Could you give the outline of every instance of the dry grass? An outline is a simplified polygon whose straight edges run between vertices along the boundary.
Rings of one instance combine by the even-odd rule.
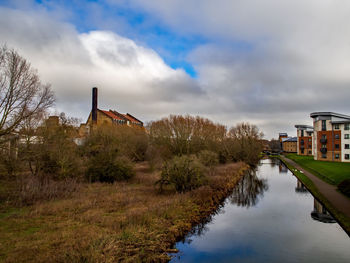
[[[242,162],[218,167],[209,175],[209,184],[189,193],[179,194],[170,191],[160,194],[154,186],[155,181],[159,180],[159,172],[148,172],[148,166],[145,162],[137,165],[136,176],[129,182],[124,183],[106,184],[96,183],[83,186],[69,197],[38,203],[26,208],[16,209],[8,209],[0,213],[0,261],[9,262],[163,262],[170,259],[167,255],[175,241],[189,231],[193,225],[200,223],[202,219],[215,210],[220,202],[227,196],[247,167]]]

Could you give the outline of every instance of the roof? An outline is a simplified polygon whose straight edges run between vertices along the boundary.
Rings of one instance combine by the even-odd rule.
[[[132,115],[128,113],[126,115],[131,118],[135,121],[138,122],[143,123],[143,122],[136,118]]]
[[[297,137],[290,137],[286,138],[284,138],[283,137],[282,142],[297,142]]]
[[[313,131],[313,127],[308,125],[301,125],[297,124],[299,125],[295,125],[295,128],[304,130],[307,129],[312,129]]]
[[[102,112],[111,118],[117,120],[124,120],[112,112],[110,111],[100,110],[98,110]]]
[[[134,117],[130,114],[129,113],[125,114],[122,114],[116,111],[112,110],[107,111],[103,110],[99,110],[111,118],[116,120],[129,121],[132,123],[138,123],[142,124],[144,123]]]
[[[125,118],[129,121],[131,122],[135,122],[135,120],[127,115],[128,114],[122,114],[124,118]]]
[[[320,116],[331,116],[340,118],[349,119],[350,121],[350,116],[348,115],[341,114],[332,112],[314,112],[310,114],[310,117],[313,118]]]
[[[279,133],[279,136],[288,136],[288,134],[286,133]]]

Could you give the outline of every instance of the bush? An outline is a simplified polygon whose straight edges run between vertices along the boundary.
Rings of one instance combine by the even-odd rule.
[[[200,162],[204,165],[208,167],[212,167],[218,164],[219,158],[218,154],[214,152],[206,150],[202,150],[198,155]]]
[[[89,165],[86,173],[87,179],[91,182],[97,182],[95,181],[103,182],[112,183],[116,181],[120,181],[127,180],[134,176],[134,173],[132,164],[129,160],[120,158],[115,160],[111,160],[103,157],[105,156],[101,154],[90,159]]]
[[[47,176],[37,176],[29,175],[19,177],[17,182],[18,188],[18,199],[19,205],[31,205],[37,202],[42,201],[46,201],[59,198],[65,198],[69,197],[78,190],[80,186],[78,182],[75,178],[67,178],[63,180],[57,181]]]
[[[347,196],[350,197],[350,179],[346,179],[342,181],[338,186],[338,190]]]
[[[164,185],[169,185],[174,186],[177,192],[184,192],[192,190],[199,187],[205,183],[204,168],[202,164],[196,159],[192,157],[186,156],[182,156],[180,157],[176,156],[171,161],[164,163],[161,174],[161,179],[155,183],[160,185],[160,190],[162,191]]]

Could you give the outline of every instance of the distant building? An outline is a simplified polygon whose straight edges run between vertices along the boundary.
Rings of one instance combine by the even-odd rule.
[[[331,161],[346,162],[350,162],[350,116],[337,113],[329,112],[315,112],[310,114],[310,117],[313,118],[313,125],[314,133],[313,137],[314,153],[314,159],[317,160]]]
[[[295,128],[297,128],[297,154],[300,155],[305,155],[312,156],[313,154],[313,128],[312,126],[304,125],[295,125]]]
[[[92,93],[92,109],[86,122],[80,125],[79,132],[79,136],[83,137],[90,133],[91,130],[102,125],[125,125],[139,127],[143,127],[143,122],[138,119],[132,115],[128,113],[122,114],[114,110],[104,110],[98,109],[97,104],[97,88],[93,88]]]
[[[281,149],[283,149],[282,143],[282,139],[288,138],[288,134],[286,133],[279,133],[279,140]]]
[[[285,138],[282,138],[282,148],[283,152],[292,153],[296,153],[297,151],[297,137],[289,137]]]

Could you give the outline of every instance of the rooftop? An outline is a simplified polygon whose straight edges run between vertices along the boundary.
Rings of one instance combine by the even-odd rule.
[[[314,112],[310,114],[310,115],[311,118],[315,118],[319,116],[331,116],[335,117],[342,118],[350,120],[350,116],[348,115],[342,114],[331,112]]]
[[[129,113],[125,114],[122,114],[116,111],[112,110],[107,111],[98,109],[102,112],[111,118],[117,120],[126,121],[130,121],[132,123],[137,123],[142,125],[143,123],[139,120],[130,114]]]
[[[282,142],[297,142],[297,137],[290,137],[286,138],[284,138],[283,137]]]
[[[295,125],[295,128],[304,130],[308,129],[312,129],[313,131],[313,127],[308,125]]]

